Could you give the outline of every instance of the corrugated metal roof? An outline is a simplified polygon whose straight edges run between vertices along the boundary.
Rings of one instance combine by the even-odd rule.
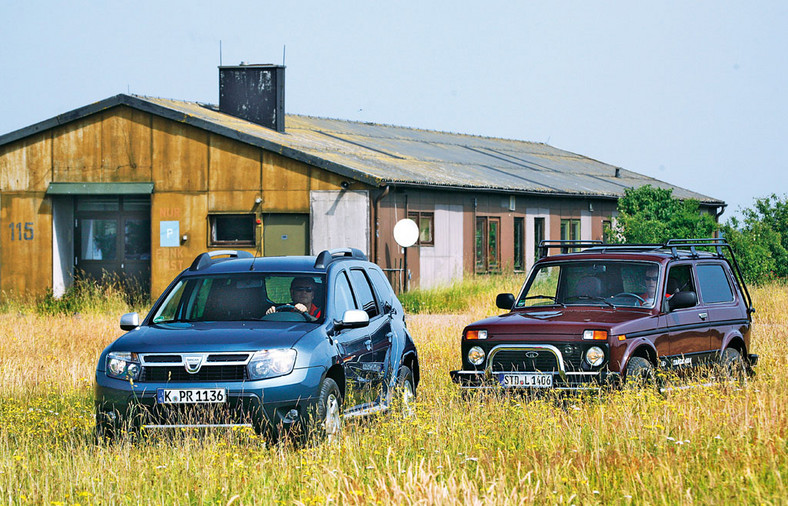
[[[220,112],[216,106],[176,100],[138,96],[119,95],[112,98],[1,137],[0,145],[47,127],[116,105],[124,104],[187,123],[303,161],[373,185],[395,184],[515,192],[614,198],[623,196],[626,188],[647,185],[672,189],[675,197],[696,199],[705,204],[722,205],[722,201],[621,168],[616,178],[616,167],[541,143],[415,129],[403,127],[287,114],[285,132],[281,133]]]

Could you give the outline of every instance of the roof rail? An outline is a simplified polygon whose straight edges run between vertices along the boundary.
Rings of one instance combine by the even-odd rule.
[[[330,263],[336,260],[351,259],[367,261],[368,259],[366,255],[361,250],[354,248],[338,248],[340,249],[324,250],[317,257],[314,266],[315,268],[322,269],[326,268]]]
[[[542,240],[539,244],[539,259],[546,257],[550,249],[561,248],[587,248],[597,246],[602,246],[604,243],[600,240],[589,240],[585,241],[581,240]]]
[[[226,260],[237,258],[253,258],[252,254],[248,252],[240,250],[218,250],[216,251],[206,252],[197,256],[189,268],[190,271],[198,271],[206,268],[216,262]],[[228,257],[226,258],[216,258],[218,257]]]

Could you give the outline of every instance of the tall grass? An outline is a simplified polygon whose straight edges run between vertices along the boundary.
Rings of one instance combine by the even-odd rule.
[[[753,352],[761,354],[757,375],[744,385],[721,384],[672,392],[665,397],[646,390],[612,392],[597,396],[560,398],[491,394],[463,395],[450,381],[447,371],[459,367],[459,338],[463,325],[493,311],[490,304],[496,293],[513,289],[492,284],[483,290],[459,287],[469,309],[455,315],[413,314],[407,322],[419,349],[422,373],[416,415],[408,419],[394,414],[348,424],[339,445],[322,444],[299,449],[287,445],[271,446],[250,432],[238,430],[154,434],[135,443],[123,438],[117,445],[94,445],[92,438],[92,379],[97,353],[119,333],[116,314],[49,315],[11,311],[0,314],[0,504],[135,504],[182,503],[205,504],[383,504],[391,503],[462,504],[653,504],[698,503],[785,504],[788,491],[788,381],[785,366],[788,355],[788,290],[782,286],[764,286],[753,290],[756,306]]]
[[[401,294],[399,298],[406,312],[413,313],[452,314],[462,313],[483,308],[490,311],[497,311],[495,304],[495,296],[499,293],[517,293],[525,280],[525,273],[484,274],[482,275],[466,274],[465,279],[429,289],[417,289]]]

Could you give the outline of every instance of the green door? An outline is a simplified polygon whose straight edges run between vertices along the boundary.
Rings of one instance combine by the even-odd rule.
[[[308,255],[309,250],[308,232],[309,228],[309,214],[272,213],[263,215],[263,234],[264,256]]]

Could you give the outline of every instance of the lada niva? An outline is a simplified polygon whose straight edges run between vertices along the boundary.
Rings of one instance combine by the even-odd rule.
[[[496,303],[506,313],[472,323],[464,329],[461,344],[462,369],[450,372],[451,378],[465,388],[506,388],[584,390],[636,380],[654,381],[658,370],[672,370],[682,373],[689,369],[716,364],[732,374],[744,374],[757,364],[758,356],[750,352],[751,315],[755,310],[730,246],[721,239],[693,240],[671,240],[664,244],[615,245],[596,242],[544,241],[540,246],[540,258],[533,267],[519,294],[499,294]],[[564,253],[548,256],[548,251],[560,247]]]
[[[399,399],[406,405],[413,400],[419,380],[419,363],[416,348],[406,327],[403,309],[382,270],[357,249],[324,250],[318,257],[255,257],[244,251],[218,251],[202,254],[167,287],[142,322],[136,312],[122,316],[119,326],[127,332],[102,351],[96,369],[95,399],[97,434],[103,438],[115,436],[119,429],[236,426],[248,426],[276,437],[283,433],[320,434],[333,439],[341,429],[342,417],[364,415],[387,410]]]

